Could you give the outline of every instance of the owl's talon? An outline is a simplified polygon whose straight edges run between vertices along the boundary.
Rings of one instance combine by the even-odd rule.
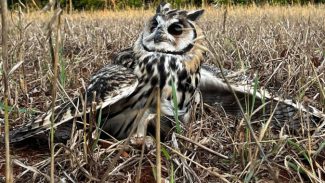
[[[145,149],[149,150],[154,148],[155,146],[155,141],[153,137],[149,136],[143,137],[145,136],[138,134],[136,134],[130,138],[130,144],[137,147],[142,147],[143,143],[145,145]]]

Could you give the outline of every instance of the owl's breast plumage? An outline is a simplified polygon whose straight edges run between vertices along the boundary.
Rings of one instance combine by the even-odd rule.
[[[177,105],[179,111],[179,115],[184,115],[188,110],[189,105],[192,99],[194,93],[198,86],[200,78],[199,70],[201,65],[197,65],[197,69],[189,69],[188,62],[192,61],[194,57],[188,56],[167,54],[156,52],[151,53],[143,54],[137,59],[138,63],[137,63],[134,71],[140,80],[145,85],[150,85],[150,88],[158,87],[161,91],[161,107],[163,114],[171,116],[173,115],[174,105],[173,96],[174,98],[176,93]],[[176,92],[173,95],[173,86]]]

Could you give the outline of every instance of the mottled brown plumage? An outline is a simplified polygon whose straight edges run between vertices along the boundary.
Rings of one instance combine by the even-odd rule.
[[[161,112],[163,116],[173,118],[174,112],[174,107],[178,107],[179,117],[183,123],[189,122],[193,101],[198,101],[197,89],[200,78],[200,66],[203,59],[203,50],[194,45],[200,41],[196,39],[202,35],[202,31],[197,26],[195,22],[202,14],[204,10],[189,11],[172,9],[170,4],[162,3],[157,9],[156,14],[144,27],[143,31],[139,36],[132,48],[120,52],[112,61],[113,65],[108,65],[96,72],[92,77],[84,97],[87,107],[87,121],[91,114],[90,109],[91,103],[95,101],[97,105],[96,110],[97,119],[100,112],[102,113],[100,127],[102,131],[118,139],[126,138],[130,134],[132,129],[136,128],[135,136],[145,136],[147,123],[149,117],[155,115],[156,103],[156,99],[149,101],[149,108],[144,111],[139,123],[135,122],[140,112],[148,101],[148,97],[154,92],[157,87],[161,92]],[[63,142],[69,138],[71,125],[74,118],[78,121],[83,121],[81,112],[83,108],[80,97],[59,106],[55,109],[55,115],[56,139]],[[39,117],[11,132],[11,142],[20,141],[33,136],[47,134],[50,127],[50,119],[52,114],[50,111]],[[170,120],[163,120],[162,127],[165,134],[172,128],[172,124]],[[176,93],[177,99],[177,106],[173,106],[172,87],[173,83],[177,89]],[[149,125],[154,126],[154,122]]]

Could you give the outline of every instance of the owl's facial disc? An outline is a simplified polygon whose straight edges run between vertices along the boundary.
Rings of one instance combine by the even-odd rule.
[[[199,10],[190,12],[178,10],[166,10],[165,8],[164,12],[158,12],[146,25],[144,31],[142,35],[142,46],[148,51],[155,52],[159,52],[177,54],[181,54],[186,52],[190,50],[193,46],[195,40],[197,36],[197,33],[195,29],[194,22],[203,14],[203,10]]]

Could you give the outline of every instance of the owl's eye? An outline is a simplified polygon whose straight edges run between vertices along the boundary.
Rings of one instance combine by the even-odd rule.
[[[181,35],[183,31],[183,27],[182,25],[178,23],[175,23],[171,25],[168,27],[168,32],[173,35]]]
[[[155,20],[153,20],[150,28],[150,32],[152,32],[157,28],[158,24],[159,23]]]

